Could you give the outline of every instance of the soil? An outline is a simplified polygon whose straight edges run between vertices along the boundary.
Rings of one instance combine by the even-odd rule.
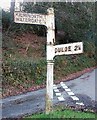
[[[45,48],[46,42],[46,38],[44,37],[37,36],[36,34],[26,33],[22,34],[20,37],[20,35],[15,37],[14,40],[15,41],[17,45],[21,45],[20,49],[18,49],[18,51],[22,56],[27,57],[28,55],[29,49],[30,51],[32,56],[29,57],[32,57],[33,56],[37,58],[38,57],[44,57],[45,55],[44,54],[46,53],[43,53]]]

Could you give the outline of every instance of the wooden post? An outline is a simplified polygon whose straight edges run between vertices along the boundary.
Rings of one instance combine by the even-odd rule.
[[[54,54],[54,48],[53,48],[55,40],[55,25],[54,16],[54,12],[53,8],[50,8],[46,11],[48,11],[47,19],[46,23],[47,21],[46,26],[47,24],[47,76],[46,91],[46,114],[49,114],[53,109],[53,72],[54,60],[53,62]]]

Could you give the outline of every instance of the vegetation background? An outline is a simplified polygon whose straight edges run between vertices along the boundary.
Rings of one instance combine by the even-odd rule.
[[[3,82],[3,92],[2,90],[3,95],[1,96],[5,97],[18,94],[36,89],[36,88],[40,88],[40,86],[45,86],[46,82],[46,27],[37,25],[22,24],[18,24],[14,23],[13,18],[13,9],[14,5],[13,3],[10,10],[10,12],[2,10],[2,11],[0,9],[0,13],[2,12],[2,17],[0,21],[2,21],[2,55],[3,61],[2,65],[3,79],[2,84]],[[22,11],[30,13],[39,13],[46,14],[49,7],[53,7],[55,12],[56,30],[55,29],[56,35],[56,44],[61,44],[77,42],[82,41],[84,45],[84,52],[83,54],[75,55],[59,56],[55,57],[54,74],[54,82],[60,80],[73,73],[83,70],[87,68],[93,67],[97,65],[96,63],[97,57],[95,53],[97,49],[97,43],[96,39],[97,35],[95,28],[96,24],[95,19],[96,21],[95,14],[95,4],[97,3],[91,2],[77,2],[73,3],[67,2],[69,3],[61,2],[44,2],[40,2],[35,4],[33,3],[28,2],[28,3],[21,4]]]

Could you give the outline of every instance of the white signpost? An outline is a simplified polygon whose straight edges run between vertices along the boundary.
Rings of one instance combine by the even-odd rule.
[[[46,15],[37,14],[27,13],[19,12],[15,12],[14,15],[15,16],[14,21],[15,23],[19,23],[32,24],[45,25],[46,25]]]
[[[55,45],[54,47],[55,39],[55,27],[54,12],[53,8],[50,8],[47,10],[48,14],[46,15],[36,14],[20,12],[14,12],[14,19],[15,23],[33,24],[44,25],[47,27],[47,73],[46,90],[46,114],[47,114],[53,110],[52,108],[53,106],[53,72],[54,60],[53,60],[56,55],[62,55],[66,54],[67,55],[72,54],[76,54],[83,53],[83,43],[81,42],[67,44],[59,45]]]
[[[35,14],[30,13],[18,12],[19,11],[15,12],[14,13],[14,22],[17,23],[32,24],[45,25],[47,28],[47,76],[46,91],[46,114],[47,114],[52,111],[52,109],[53,103],[52,105],[53,97],[53,69],[54,63],[53,58],[54,56],[52,55],[52,51],[54,51],[54,48],[53,48],[55,40],[55,23],[54,16],[54,12],[53,8],[49,8],[47,11],[48,13],[47,15]]]

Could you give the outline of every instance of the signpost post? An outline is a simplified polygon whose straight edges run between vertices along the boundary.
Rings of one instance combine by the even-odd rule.
[[[53,61],[54,55],[54,48],[53,48],[55,40],[55,25],[54,16],[54,12],[53,8],[49,8],[51,9],[48,9],[47,21],[46,25],[47,23],[47,79],[46,83],[47,81],[46,86],[46,114],[47,114],[53,110],[52,108],[53,106],[53,73],[54,59]]]
[[[54,60],[53,62],[54,54],[54,49],[53,45],[54,47],[55,37],[55,25],[54,16],[54,12],[53,8],[49,8],[47,11],[48,13],[47,15],[37,14],[30,13],[18,12],[20,11],[14,12],[14,22],[17,23],[32,24],[45,25],[47,28],[47,81],[46,85],[47,83],[46,88],[46,114],[48,114],[51,110],[52,112],[53,100],[53,72]]]
[[[47,73],[46,90],[46,114],[49,114],[53,109],[52,110],[53,104],[53,71],[54,61],[54,57],[58,55],[62,55],[67,54],[65,55],[72,54],[76,54],[83,53],[83,43],[81,42],[67,44],[59,45],[54,45],[55,41],[55,27],[54,12],[53,8],[50,8],[47,10],[48,14],[46,15],[31,13],[27,13],[16,11],[18,12],[14,12],[14,19],[15,23],[33,24],[44,25],[47,27]]]

